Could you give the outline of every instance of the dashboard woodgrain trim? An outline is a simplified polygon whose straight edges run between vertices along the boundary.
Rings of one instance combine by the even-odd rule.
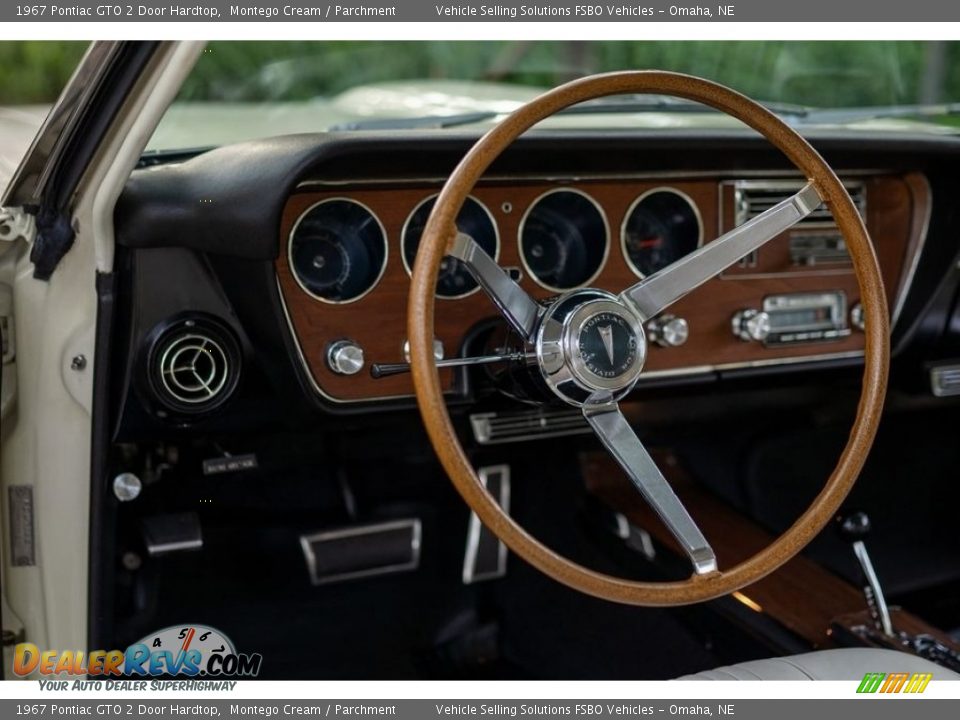
[[[430,181],[394,183],[389,181],[303,185],[286,202],[279,231],[281,247],[276,264],[279,288],[308,373],[321,393],[335,402],[357,402],[413,395],[412,382],[407,374],[374,379],[365,371],[350,377],[333,374],[324,361],[329,343],[348,337],[363,346],[367,362],[402,362],[409,277],[402,258],[401,232],[412,210],[439,188]],[[864,335],[856,331],[841,340],[773,348],[733,339],[729,320],[739,308],[758,307],[767,294],[837,290],[846,293],[848,309],[859,299],[856,279],[849,266],[776,273],[775,269],[789,251],[786,235],[763,247],[771,272],[760,266],[754,274],[719,276],[673,306],[670,311],[687,319],[692,334],[682,348],[651,348],[646,367],[652,377],[703,371],[703,367],[732,367],[797,362],[834,357],[852,357],[863,351]],[[297,218],[311,205],[331,197],[350,197],[371,208],[387,231],[387,265],[377,286],[359,301],[343,306],[319,303],[298,287],[287,260],[287,240]],[[566,188],[584,191],[602,207],[608,228],[621,228],[627,212],[641,195],[664,186],[689,196],[702,220],[706,242],[729,229],[730,217],[721,183],[730,177],[697,175],[686,178],[593,178],[565,181],[558,179],[496,178],[478,186],[473,194],[494,215],[500,237],[500,265],[524,272],[521,285],[537,299],[554,295],[525,274],[519,251],[518,234],[521,220],[532,203],[547,191]],[[930,200],[921,175],[884,173],[862,177],[867,186],[867,226],[873,237],[891,308],[898,288],[903,293],[908,250],[917,250],[924,224],[915,220],[927,215]],[[436,303],[436,334],[448,357],[457,354],[468,329],[497,313],[482,292],[462,298]],[[611,237],[606,261],[592,285],[617,292],[637,279],[623,254],[619,237]],[[455,375],[450,370],[440,372],[445,392],[454,390]]]

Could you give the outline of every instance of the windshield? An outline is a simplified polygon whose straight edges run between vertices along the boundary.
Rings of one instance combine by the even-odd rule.
[[[459,126],[486,122],[521,105],[544,89],[581,76],[613,70],[653,68],[694,74],[724,83],[782,112],[800,109],[876,108],[875,117],[914,115],[913,107],[960,100],[960,43],[932,42],[461,42],[215,42],[209,45],[149,144],[149,150],[167,150],[213,146],[262,136],[333,129]],[[647,126],[716,125],[725,121],[720,117],[662,117],[680,108],[639,98],[633,105],[618,104],[616,113],[646,115]],[[562,127],[637,126],[637,117],[601,120],[590,112],[566,118]],[[918,116],[952,126],[951,107],[931,113],[915,109]],[[394,120],[452,117],[448,123],[396,124]],[[610,106],[597,108],[596,115],[611,114]],[[833,114],[831,121],[842,122],[843,115]],[[908,112],[890,113],[893,108],[908,108]],[[851,115],[861,121],[872,113]]]

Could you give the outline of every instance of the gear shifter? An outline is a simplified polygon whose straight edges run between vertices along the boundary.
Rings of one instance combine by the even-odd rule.
[[[878,630],[890,638],[894,637],[893,627],[887,603],[864,542],[871,529],[870,519],[865,512],[855,512],[838,518],[838,529],[842,538],[850,543],[862,571],[864,583],[863,590],[868,608]]]

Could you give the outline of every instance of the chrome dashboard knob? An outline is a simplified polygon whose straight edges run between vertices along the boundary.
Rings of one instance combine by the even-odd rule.
[[[862,305],[859,302],[854,304],[850,311],[850,322],[853,327],[860,331],[865,331],[865,313]]]
[[[733,316],[732,323],[733,334],[738,338],[744,341],[751,341],[764,342],[770,333],[770,317],[767,312],[754,309],[745,309],[738,312]]]
[[[689,336],[689,325],[684,318],[668,314],[652,320],[647,323],[646,327],[648,339],[661,347],[678,347],[685,344]]]
[[[361,346],[350,340],[339,340],[329,346],[326,359],[328,367],[335,373],[348,376],[357,374],[364,367],[364,352]]]

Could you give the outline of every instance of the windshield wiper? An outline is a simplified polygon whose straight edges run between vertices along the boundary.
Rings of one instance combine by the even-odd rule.
[[[569,107],[558,113],[571,115],[607,113],[666,112],[677,113],[716,113],[721,112],[710,106],[693,101],[666,95],[644,94],[619,95],[600,98]],[[764,101],[758,101],[762,106],[778,115],[806,116],[811,111],[807,107],[793,104]]]
[[[330,126],[329,131],[391,130],[396,129],[441,129],[483,122],[497,117],[500,113],[492,111],[480,111],[476,112],[448,115],[437,115],[402,118],[387,118],[367,119],[340,123]]]
[[[897,118],[918,118],[922,119],[956,115],[960,114],[960,103],[945,103],[941,104],[921,104],[820,109],[811,111],[805,118],[808,122],[827,124],[833,123],[842,124],[863,120]]]
[[[217,146],[204,146],[199,147],[180,149],[156,150],[147,150],[143,152],[137,164],[137,169],[186,161],[214,149]]]
[[[665,95],[636,94],[612,96],[588,101],[563,109],[556,115],[585,115],[645,113],[655,112],[678,113],[718,113],[714,108],[692,101]],[[506,112],[486,111],[447,115],[434,115],[403,118],[398,117],[367,119],[339,123],[329,127],[331,131],[392,130],[413,129],[442,129],[485,122],[507,114]],[[806,117],[810,109],[797,105],[762,102],[763,106],[779,115]]]

